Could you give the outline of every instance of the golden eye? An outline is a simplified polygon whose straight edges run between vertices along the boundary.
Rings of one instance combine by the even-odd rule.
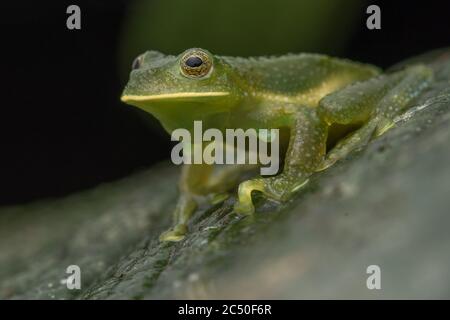
[[[210,58],[209,58],[208,54],[203,51],[198,50],[196,51],[191,51],[187,53],[182,57],[180,62],[181,64],[181,69],[183,74],[188,77],[199,78],[208,75],[212,67],[212,63]]]

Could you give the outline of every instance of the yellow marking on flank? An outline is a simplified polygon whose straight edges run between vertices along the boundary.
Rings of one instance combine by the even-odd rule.
[[[340,88],[349,83],[349,80],[343,76],[333,77],[322,82],[315,87],[310,88],[306,90],[306,92],[299,93],[291,96],[287,95],[273,93],[267,92],[263,92],[256,95],[265,99],[279,102],[292,103],[303,103],[312,106],[317,106],[320,100],[326,95]]]
[[[229,95],[229,92],[187,92],[185,93],[174,93],[168,94],[146,95],[148,96],[140,95],[125,95],[121,97],[121,100],[125,102],[130,101],[147,101],[165,99],[187,98],[196,97],[209,97],[224,96]]]

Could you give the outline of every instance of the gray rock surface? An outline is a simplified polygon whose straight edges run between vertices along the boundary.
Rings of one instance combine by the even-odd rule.
[[[188,237],[180,243],[160,243],[157,236],[171,224],[170,214],[174,207],[178,169],[169,164],[162,164],[119,181],[61,199],[43,201],[23,206],[6,207],[0,210],[0,299],[74,299],[240,298],[450,298],[450,50],[415,59],[432,63],[438,74],[432,88],[416,100],[412,111],[399,119],[395,128],[324,172],[315,175],[307,187],[289,203],[282,205],[258,199],[258,213],[253,217],[241,217],[232,213],[233,198],[212,208],[202,208],[195,217]],[[82,290],[68,290],[62,280],[67,277],[66,267],[73,264],[81,266]],[[366,285],[368,265],[378,265],[381,269],[381,290],[369,290]]]

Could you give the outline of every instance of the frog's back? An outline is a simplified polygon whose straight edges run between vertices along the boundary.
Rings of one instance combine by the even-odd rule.
[[[315,106],[321,98],[327,94],[354,82],[365,80],[378,74],[379,69],[371,65],[354,62],[349,60],[334,58],[325,55],[304,53],[302,54],[290,54],[278,57],[236,58],[224,57],[239,72],[255,95],[261,95],[263,98],[293,102]]]

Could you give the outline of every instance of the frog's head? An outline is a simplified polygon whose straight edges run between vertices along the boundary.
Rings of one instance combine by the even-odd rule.
[[[236,85],[236,75],[228,64],[219,57],[214,56],[206,50],[194,48],[188,50],[177,56],[165,55],[155,51],[149,51],[137,57],[133,63],[129,81],[122,94],[121,100],[127,103],[138,107],[154,115],[169,132],[177,128],[191,129],[194,120],[202,120],[204,127],[216,127],[224,122],[225,117],[239,102],[239,89]]]

